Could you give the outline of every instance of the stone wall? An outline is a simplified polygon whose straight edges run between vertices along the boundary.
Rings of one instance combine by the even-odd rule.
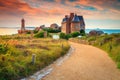
[[[80,31],[80,23],[78,22],[73,22],[75,23],[71,23],[71,34],[73,32]]]
[[[61,31],[64,33],[66,33],[66,23],[62,23],[62,26]]]

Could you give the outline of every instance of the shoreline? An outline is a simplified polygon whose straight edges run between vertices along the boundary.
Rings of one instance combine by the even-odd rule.
[[[16,31],[20,28],[9,28],[7,27],[3,28],[5,27],[0,27],[0,32],[5,30],[5,32],[0,33],[0,36],[9,35],[13,35],[19,33]],[[105,33],[109,34],[113,34],[116,33],[114,34],[120,33],[120,29],[99,29],[101,30]],[[95,29],[86,29],[85,31],[87,34],[92,30],[97,30]],[[25,29],[27,29],[30,30],[28,29],[32,30],[35,28],[28,27]],[[11,30],[11,31],[10,32],[10,30]]]

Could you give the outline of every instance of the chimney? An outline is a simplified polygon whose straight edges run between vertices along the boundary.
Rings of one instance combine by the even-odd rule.
[[[69,21],[71,22],[74,16],[74,13],[70,13],[70,17]]]
[[[74,13],[70,13],[70,17],[74,17]]]

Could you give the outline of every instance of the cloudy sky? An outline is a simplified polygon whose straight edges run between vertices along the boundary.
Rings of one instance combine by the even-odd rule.
[[[0,0],[0,27],[20,27],[21,23],[20,22],[23,17],[26,21],[26,26],[39,26],[43,24],[44,24],[47,26],[48,26],[53,23],[58,23],[56,24],[61,25],[61,22],[63,18],[65,15],[69,15],[72,11],[73,12],[79,15],[83,15],[86,24],[86,28],[111,28],[120,29],[120,0]]]

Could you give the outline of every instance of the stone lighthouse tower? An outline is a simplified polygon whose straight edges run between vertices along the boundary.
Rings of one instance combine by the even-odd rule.
[[[23,18],[21,21],[21,31],[25,31],[25,20]]]

